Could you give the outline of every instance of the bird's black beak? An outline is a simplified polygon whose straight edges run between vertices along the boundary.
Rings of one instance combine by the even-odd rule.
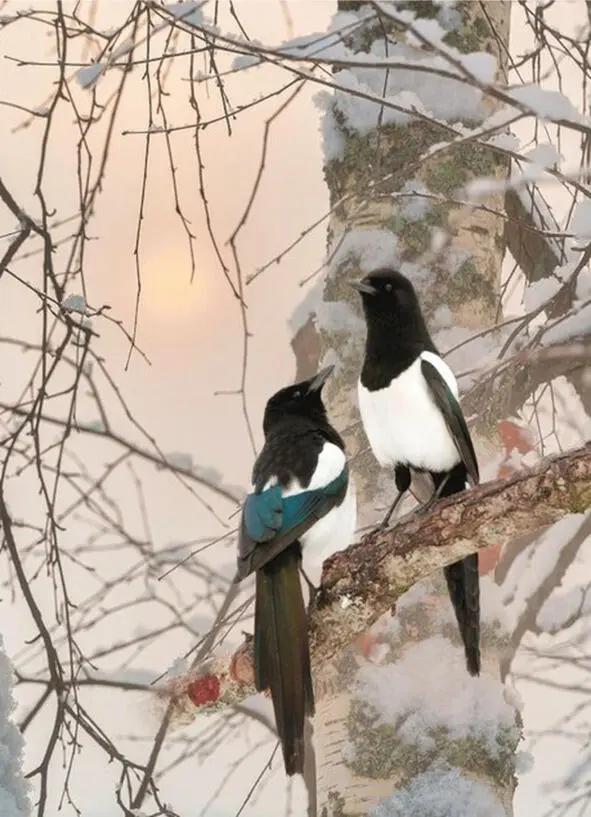
[[[370,283],[365,280],[357,281],[350,282],[350,286],[362,294],[375,295],[377,291]]]
[[[311,392],[319,391],[322,387],[335,368],[334,364],[331,364],[318,372],[310,381],[308,387],[308,391]]]

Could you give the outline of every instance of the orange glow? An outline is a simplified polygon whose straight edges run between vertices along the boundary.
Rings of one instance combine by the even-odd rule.
[[[206,281],[206,274],[197,261],[192,283],[190,259],[186,257],[177,257],[161,254],[162,255],[143,258],[140,266],[142,289],[140,309],[149,319],[166,320],[181,320],[201,314],[205,310],[208,299],[207,295],[209,288]]]

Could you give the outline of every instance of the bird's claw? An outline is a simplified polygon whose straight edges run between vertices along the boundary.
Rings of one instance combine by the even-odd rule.
[[[322,585],[316,587],[312,585],[309,589],[309,593],[308,610],[310,610],[321,605],[325,593],[324,589]]]
[[[383,532],[385,530],[389,527],[389,518],[386,518],[372,529],[371,533]]]

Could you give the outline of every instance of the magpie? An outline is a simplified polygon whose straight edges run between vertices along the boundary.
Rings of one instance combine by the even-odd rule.
[[[356,522],[356,502],[343,440],[329,422],[321,394],[322,387],[333,370],[332,364],[311,378],[280,390],[267,401],[263,419],[264,445],[253,467],[252,488],[245,501],[239,532],[236,582],[256,571],[254,638],[255,685],[258,691],[270,690],[287,775],[303,773],[305,717],[315,714],[308,639],[308,623],[299,571],[306,571],[306,555],[312,555],[311,564],[315,564],[330,553],[344,548],[352,541]]]
[[[351,285],[360,293],[367,326],[365,356],[358,384],[359,409],[363,425],[373,453],[382,467],[394,467],[397,495],[381,525],[385,527],[415,475],[430,475],[434,488],[432,496],[419,512],[424,513],[440,497],[450,496],[465,489],[467,481],[473,485],[479,484],[479,469],[473,445],[459,402],[459,391],[453,372],[441,358],[430,336],[412,283],[401,272],[381,267]],[[463,643],[468,671],[472,676],[480,673],[480,619],[478,554],[474,554],[443,569]]]

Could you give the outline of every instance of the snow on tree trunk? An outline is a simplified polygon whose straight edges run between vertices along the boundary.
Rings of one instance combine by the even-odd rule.
[[[360,524],[374,521],[393,497],[394,476],[380,471],[370,451],[358,416],[356,390],[363,349],[364,329],[358,295],[347,284],[373,268],[392,264],[409,276],[418,290],[436,343],[443,353],[499,319],[504,223],[493,211],[503,211],[503,196],[491,196],[485,203],[491,210],[473,210],[451,202],[457,189],[474,177],[507,175],[506,159],[489,148],[468,141],[426,160],[430,148],[451,138],[444,125],[410,117],[338,90],[334,95],[323,94],[326,173],[333,211],[328,234],[329,268],[315,320],[304,325],[293,342],[302,375],[319,357],[338,364],[326,390],[332,417],[345,436],[357,486]],[[456,814],[509,815],[514,786],[513,761],[518,734],[513,711],[503,700],[497,657],[506,637],[495,614],[483,623],[484,673],[478,681],[466,675],[455,623],[440,575],[414,589],[401,601],[396,618],[379,622],[375,629],[316,678],[317,714],[314,718],[319,817],[415,814],[429,817],[434,790],[438,787],[466,808]],[[470,56],[473,67],[486,82],[506,72],[510,3],[409,3],[382,4],[432,26],[421,31],[440,31],[444,44]],[[416,100],[429,115],[455,126],[475,127],[494,111],[494,105],[475,88],[411,69],[342,68],[334,73],[341,86],[360,88],[408,107]],[[332,29],[365,20],[345,41],[351,52],[418,60],[449,69],[443,58],[409,41],[402,27],[387,18],[366,22],[375,9],[364,2],[339,2]],[[493,340],[470,342],[448,359],[458,371],[492,353]],[[445,251],[425,262],[435,228],[450,229],[451,239]],[[494,432],[484,424],[476,432],[480,460],[484,463],[495,445]],[[493,583],[488,580],[483,606],[496,598]],[[447,719],[436,714],[451,709]]]
[[[10,662],[4,650],[3,640],[0,635],[0,816],[5,817],[27,817],[31,812],[31,806],[29,798],[29,784],[25,782],[22,771],[22,757],[23,739],[20,732],[10,718],[15,705],[12,692],[13,688],[12,669]]]

